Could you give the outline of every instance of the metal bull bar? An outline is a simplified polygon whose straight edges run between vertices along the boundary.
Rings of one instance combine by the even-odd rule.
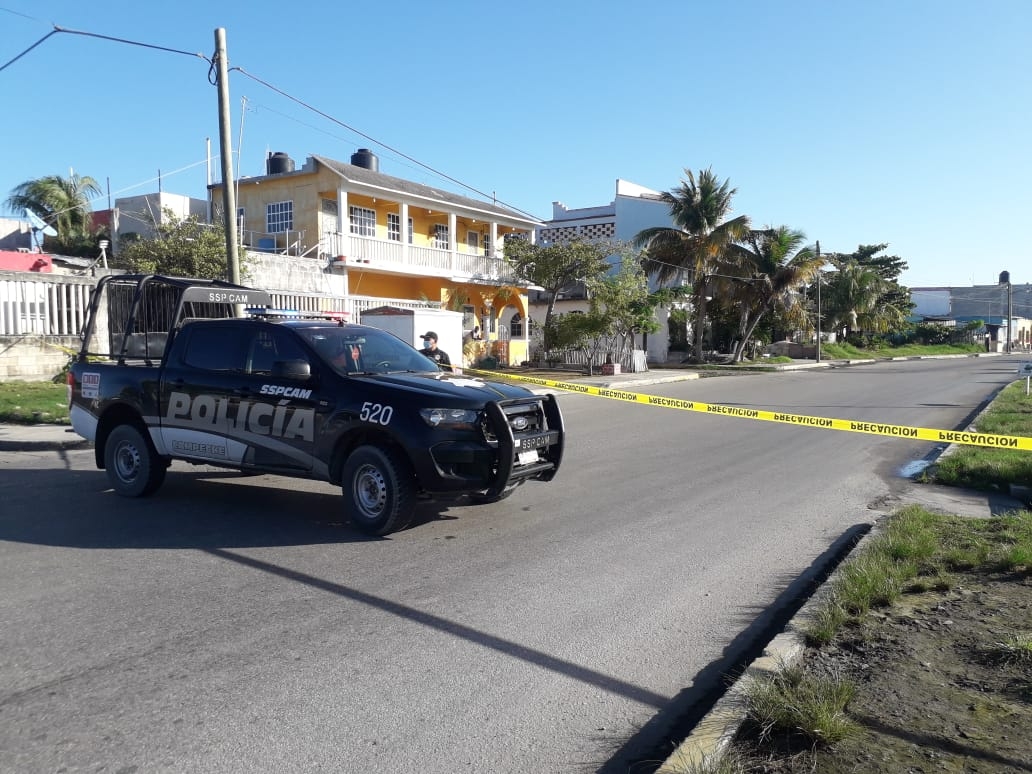
[[[500,495],[511,482],[514,476],[518,480],[532,478],[549,481],[554,478],[562,461],[565,436],[562,415],[555,395],[548,394],[529,399],[518,399],[503,401],[491,401],[485,406],[486,413],[496,437],[498,458],[494,482],[486,491],[486,496],[493,497]],[[547,444],[538,448],[546,459],[515,470],[517,440],[504,407],[521,404],[539,404],[543,410],[546,428],[529,436],[531,438],[547,437]]]

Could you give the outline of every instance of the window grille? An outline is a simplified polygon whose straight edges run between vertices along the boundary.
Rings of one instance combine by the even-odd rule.
[[[293,201],[285,201],[281,202],[271,203],[267,205],[267,226],[266,231],[269,233],[282,233],[293,229]]]
[[[376,223],[374,210],[356,206],[349,206],[350,224],[350,232],[355,235],[374,237]]]

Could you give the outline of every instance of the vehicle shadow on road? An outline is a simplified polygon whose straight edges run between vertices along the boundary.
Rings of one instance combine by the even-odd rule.
[[[16,489],[0,488],[6,502],[0,509],[0,540],[74,548],[115,549],[123,548],[194,549],[265,547],[391,540],[395,535],[379,538],[366,535],[350,525],[339,489],[326,483],[305,482],[312,491],[297,488],[297,480],[265,475],[247,475],[234,471],[171,471],[162,488],[151,498],[123,499],[111,491],[103,471],[60,472],[65,478],[64,486],[53,487],[53,471],[20,470]],[[452,502],[419,502],[410,530],[442,517]],[[72,504],[60,507],[40,506],[39,499]]]

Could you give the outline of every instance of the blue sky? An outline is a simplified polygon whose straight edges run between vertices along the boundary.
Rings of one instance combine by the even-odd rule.
[[[816,1],[578,0],[361,4],[195,1],[169,3],[0,0],[0,67],[58,26],[186,52],[181,54],[67,33],[57,33],[0,71],[5,161],[0,166],[0,200],[25,179],[70,172],[93,176],[114,197],[141,194],[161,190],[204,197],[207,137],[218,153],[218,104],[203,56],[212,57],[215,28],[225,28],[229,63],[339,121],[332,122],[237,71],[229,76],[235,171],[262,175],[267,152],[285,151],[299,164],[311,153],[346,161],[358,147],[371,147],[386,173],[478,196],[406,160],[400,153],[535,217],[549,218],[553,200],[575,208],[609,203],[618,177],[659,191],[674,188],[688,169],[710,168],[737,189],[733,207],[758,225],[789,225],[829,252],[882,242],[910,264],[901,281],[910,286],[992,284],[1005,268],[1017,284],[1032,281],[1024,229],[1032,211],[1032,106],[1032,2],[1028,0],[840,0]]]

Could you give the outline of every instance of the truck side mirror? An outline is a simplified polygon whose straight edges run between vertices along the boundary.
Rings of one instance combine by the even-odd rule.
[[[311,368],[309,362],[303,359],[292,359],[288,360],[275,361],[272,366],[271,375],[274,377],[303,381],[311,378]]]

